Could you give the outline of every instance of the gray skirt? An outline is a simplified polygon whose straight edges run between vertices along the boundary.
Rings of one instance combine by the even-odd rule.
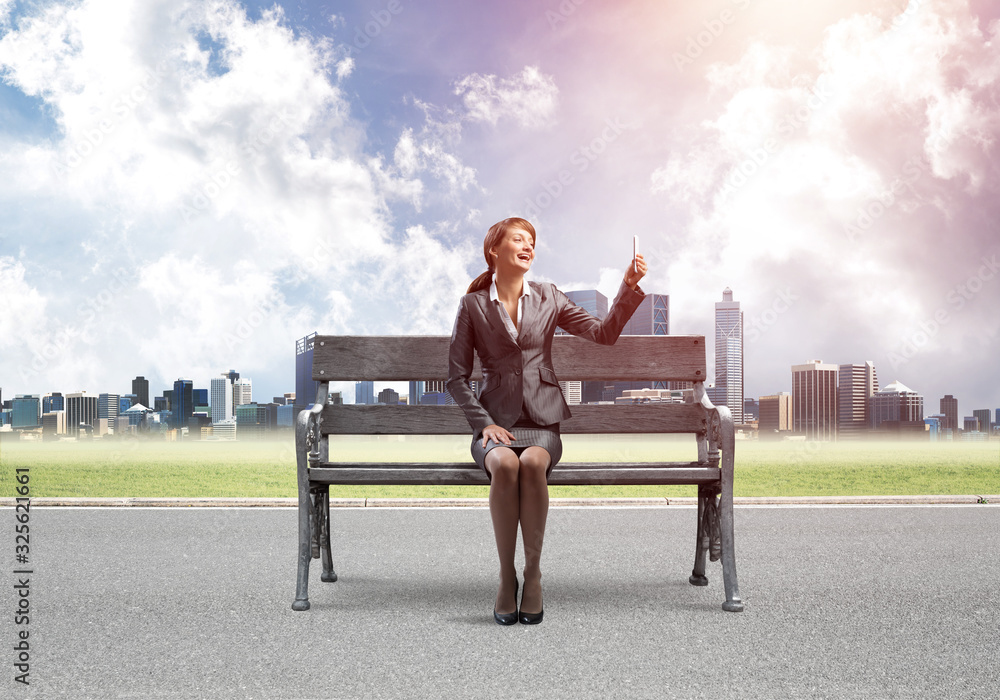
[[[488,439],[486,446],[482,447],[482,432],[477,433],[473,438],[471,446],[471,453],[476,463],[490,477],[485,465],[485,459],[488,452],[495,447],[503,446],[513,450],[518,457],[527,447],[536,446],[544,448],[550,454],[550,463],[546,472],[546,480],[552,469],[560,460],[562,453],[562,445],[558,423],[544,426],[536,424],[523,413],[510,429],[516,439],[509,446]]]

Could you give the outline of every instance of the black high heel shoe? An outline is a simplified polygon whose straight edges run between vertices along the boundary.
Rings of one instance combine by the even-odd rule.
[[[514,612],[501,614],[496,612],[495,606],[493,613],[496,622],[501,625],[507,626],[516,624],[518,621],[518,613],[516,608]],[[517,595],[519,587],[519,581],[515,578],[515,606],[517,603]]]
[[[522,624],[537,624],[541,622],[543,618],[544,608],[537,613],[527,613],[519,610],[519,622]]]

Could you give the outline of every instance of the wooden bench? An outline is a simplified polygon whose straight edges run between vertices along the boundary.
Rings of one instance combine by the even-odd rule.
[[[729,408],[713,406],[705,394],[706,354],[703,336],[621,336],[614,346],[602,346],[570,335],[553,338],[553,365],[561,380],[656,381],[693,381],[693,402],[631,405],[571,405],[572,417],[561,424],[561,433],[693,433],[697,442],[697,462],[616,463],[558,463],[548,478],[551,485],[613,484],[618,485],[698,485],[698,503],[694,568],[689,580],[692,585],[706,586],[705,557],[722,561],[726,611],[742,611],[735,562],[733,515],[734,427]],[[308,610],[309,560],[322,557],[322,582],[336,582],[330,545],[329,485],[334,484],[378,485],[389,484],[486,485],[489,478],[471,459],[457,463],[397,463],[343,462],[330,459],[329,439],[330,434],[465,435],[471,444],[472,432],[460,407],[417,405],[328,405],[328,381],[384,381],[431,380],[447,379],[449,336],[315,336],[313,350],[313,379],[320,383],[315,403],[297,415],[296,440],[299,505],[298,576],[293,610]],[[478,357],[472,379],[481,378]]]

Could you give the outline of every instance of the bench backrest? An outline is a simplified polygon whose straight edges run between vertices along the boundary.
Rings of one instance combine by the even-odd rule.
[[[559,335],[553,338],[553,365],[559,380],[654,381],[685,381],[702,384],[707,374],[704,336],[621,336],[614,346],[604,346],[572,336]],[[450,336],[316,336],[313,347],[313,379],[319,381],[380,381],[447,380]],[[324,408],[322,434],[463,434],[471,431],[462,411],[456,406],[337,405]],[[560,424],[562,433],[612,433],[689,432],[705,434],[706,410],[699,402],[684,404],[654,403],[639,405],[572,405],[573,417]],[[478,357],[471,380],[481,379]]]

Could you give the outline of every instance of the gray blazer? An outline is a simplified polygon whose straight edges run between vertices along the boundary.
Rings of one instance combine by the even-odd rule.
[[[526,296],[517,343],[512,339],[503,321],[497,304],[489,299],[489,288],[462,296],[450,342],[448,391],[462,408],[475,435],[479,435],[486,426],[493,424],[510,429],[520,416],[522,403],[531,419],[542,426],[557,423],[571,416],[552,366],[551,343],[557,326],[575,335],[606,345],[614,344],[625,325],[645,296],[641,289],[633,291],[623,281],[607,317],[601,321],[578,306],[552,284],[529,282],[532,293]],[[476,351],[479,356],[483,371],[483,380],[478,398],[469,383]]]

